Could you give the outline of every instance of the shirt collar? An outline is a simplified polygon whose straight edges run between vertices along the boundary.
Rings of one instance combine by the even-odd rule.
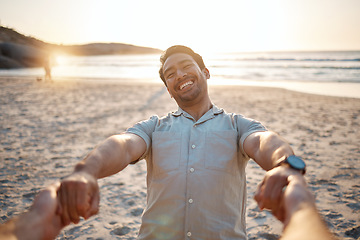
[[[217,115],[222,113],[225,111],[222,109],[217,107],[216,105],[212,105],[212,108],[206,113],[205,114],[205,115],[209,113],[213,115]],[[178,110],[174,112],[170,113],[174,116],[177,117],[183,114],[185,116],[189,116],[189,114],[183,110],[179,107],[178,106]]]
[[[215,105],[213,105],[212,110],[213,110],[213,114],[216,115],[223,113],[225,111],[221,108],[219,108]]]

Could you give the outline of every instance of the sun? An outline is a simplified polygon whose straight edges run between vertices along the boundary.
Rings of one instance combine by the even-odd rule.
[[[57,54],[59,53],[55,54],[53,57],[53,60],[52,65],[60,66],[63,65],[67,65],[69,61],[68,60],[68,56],[63,54]]]

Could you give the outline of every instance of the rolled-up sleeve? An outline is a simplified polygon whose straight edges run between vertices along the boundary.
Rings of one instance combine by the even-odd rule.
[[[152,139],[152,134],[154,131],[155,127],[158,122],[159,118],[158,116],[153,116],[147,120],[142,121],[137,123],[133,126],[129,128],[124,132],[134,134],[142,138],[146,143],[147,148],[145,152],[139,159],[140,160],[145,158],[148,154],[151,147]]]
[[[268,131],[264,125],[260,122],[250,118],[246,118],[241,115],[237,115],[237,119],[236,120],[237,124],[237,128],[240,138],[240,147],[243,154],[246,158],[249,158],[247,154],[245,152],[243,146],[244,142],[247,137],[253,133],[257,132],[261,132]]]

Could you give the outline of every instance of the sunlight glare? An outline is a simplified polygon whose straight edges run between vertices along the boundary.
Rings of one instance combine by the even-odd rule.
[[[59,66],[63,65],[67,65],[68,61],[68,57],[66,55],[60,54],[55,54],[53,60],[54,58],[54,61],[52,65],[56,65]]]

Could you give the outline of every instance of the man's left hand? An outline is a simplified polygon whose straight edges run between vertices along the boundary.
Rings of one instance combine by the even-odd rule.
[[[267,209],[271,210],[274,216],[281,221],[284,221],[285,217],[285,211],[281,201],[284,187],[286,187],[288,183],[288,177],[292,175],[298,175],[303,177],[300,172],[289,167],[285,165],[283,165],[272,169],[268,171],[265,176],[262,182],[258,186],[254,198],[257,202],[260,209]]]

